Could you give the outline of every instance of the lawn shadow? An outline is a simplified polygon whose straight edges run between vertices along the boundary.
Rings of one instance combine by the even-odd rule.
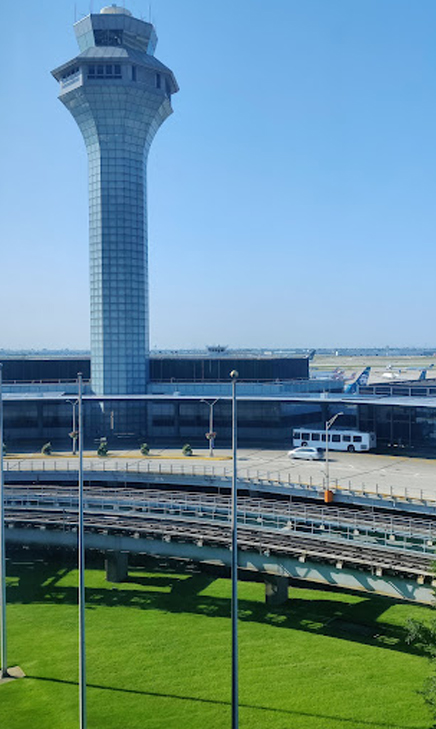
[[[238,602],[238,616],[241,621],[261,623],[283,629],[293,629],[381,647],[416,655],[425,654],[420,645],[410,645],[406,642],[407,632],[405,628],[375,621],[396,601],[378,596],[364,597],[356,603],[329,599],[312,599],[302,597],[290,587],[288,602],[280,606],[271,606],[257,600],[240,598]],[[168,574],[162,573],[162,565],[157,565],[154,575],[152,569],[147,568],[148,576],[133,567],[125,584],[107,583],[107,587],[86,587],[86,605],[89,610],[100,606],[111,607],[128,607],[145,610],[157,610],[174,613],[189,613],[218,618],[230,618],[230,595],[226,597],[203,594],[205,590],[215,581],[216,575],[204,572],[180,569],[181,577],[168,569]],[[62,577],[67,574],[71,567],[48,562],[38,562],[36,566],[28,562],[10,561],[8,575],[18,577],[7,589],[7,603],[29,603],[30,602],[77,605],[77,587],[58,584]]]
[[[11,592],[15,595],[15,602],[28,603],[32,602],[46,594],[47,589],[51,590],[74,568],[74,564],[68,564],[62,565],[49,559],[43,558],[36,558],[25,560],[16,560],[8,559],[6,571],[8,579],[12,580],[12,584],[8,584],[7,590],[8,599]]]
[[[231,700],[226,700],[201,697],[128,688],[87,683],[87,689],[93,689],[118,692],[136,695],[198,703],[210,704],[220,706],[231,707]],[[356,724],[356,718],[340,717],[340,716],[278,708],[279,707],[268,706],[253,704],[248,704],[240,701],[238,704],[239,709],[248,709],[261,712],[268,712],[290,716],[301,717],[326,720],[338,722],[338,726],[348,726]],[[404,725],[359,719],[358,725],[376,729],[424,729],[422,726]],[[25,681],[32,680],[78,686],[78,682],[69,680],[46,677],[27,674]]]

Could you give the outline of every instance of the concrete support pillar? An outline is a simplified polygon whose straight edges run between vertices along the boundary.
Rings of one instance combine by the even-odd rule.
[[[265,579],[265,600],[267,605],[280,605],[285,603],[288,599],[288,592],[289,582],[288,577],[272,575],[268,575]]]
[[[128,554],[124,552],[107,552],[105,560],[106,580],[110,582],[118,583],[127,580],[128,574]]]

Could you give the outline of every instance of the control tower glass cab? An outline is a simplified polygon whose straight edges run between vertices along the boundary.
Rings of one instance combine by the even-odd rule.
[[[159,127],[172,112],[171,95],[179,90],[172,71],[154,57],[157,38],[153,25],[131,16],[129,10],[111,5],[78,21],[74,27],[80,54],[52,72],[60,86],[59,98],[76,120],[85,141],[89,164],[90,277],[91,331],[91,367],[92,387],[96,394],[145,394],[148,377],[149,331],[146,177],[146,165],[149,148]]]

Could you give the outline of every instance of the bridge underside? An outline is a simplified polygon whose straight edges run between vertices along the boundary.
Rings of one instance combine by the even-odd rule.
[[[279,604],[285,602],[288,596],[289,579],[296,579],[329,586],[349,589],[427,604],[435,603],[433,588],[429,585],[425,585],[420,577],[416,578],[370,572],[346,566],[339,562],[330,564],[282,555],[265,552],[240,550],[238,554],[238,566],[242,570],[264,574],[266,601],[271,604]],[[128,575],[128,553],[141,554],[155,557],[188,560],[196,562],[231,567],[231,553],[226,547],[205,545],[201,539],[196,542],[184,542],[106,533],[88,533],[86,537],[86,549],[101,551],[106,554],[106,574],[109,581],[122,582]],[[6,530],[7,543],[12,544],[77,548],[77,533],[73,531],[47,530],[38,528],[26,528],[14,527]]]

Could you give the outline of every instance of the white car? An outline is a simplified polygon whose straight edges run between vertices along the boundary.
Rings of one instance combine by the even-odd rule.
[[[288,452],[288,456],[294,459],[317,460],[321,460],[323,457],[323,449],[314,447],[306,446],[301,446],[303,447],[298,447]]]

